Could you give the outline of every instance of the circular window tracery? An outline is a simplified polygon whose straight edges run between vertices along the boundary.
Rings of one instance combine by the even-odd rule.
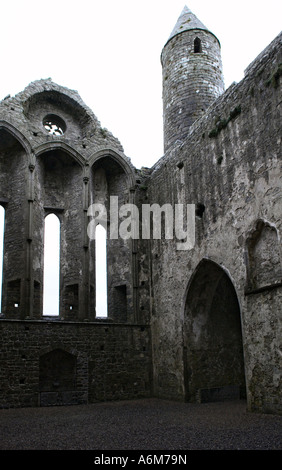
[[[59,136],[64,134],[66,129],[66,125],[64,121],[60,117],[53,114],[48,114],[43,120],[43,125],[45,129],[48,133],[52,135]]]

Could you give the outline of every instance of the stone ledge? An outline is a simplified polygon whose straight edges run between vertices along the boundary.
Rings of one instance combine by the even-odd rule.
[[[279,287],[282,287],[282,281],[281,281],[274,283],[270,284],[254,289],[246,289],[245,292],[245,296],[256,294],[269,290],[272,290]]]

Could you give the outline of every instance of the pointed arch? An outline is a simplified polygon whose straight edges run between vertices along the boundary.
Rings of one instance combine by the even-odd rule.
[[[77,356],[60,347],[55,348],[39,356],[39,400],[40,406],[61,405],[78,404],[78,399],[76,391],[77,387]]]
[[[4,311],[7,318],[19,318],[24,315],[26,299],[27,259],[24,247],[27,239],[26,226],[27,215],[23,209],[23,205],[27,196],[29,172],[28,168],[32,158],[32,152],[27,139],[10,123],[0,120],[0,200],[5,209],[5,220],[6,224],[5,233],[5,259],[10,260],[0,268],[4,278],[1,309]]]
[[[198,265],[189,282],[186,293],[184,319],[184,336],[185,352],[184,356],[186,396],[188,401],[216,401],[245,396],[245,384],[243,346],[240,305],[234,285],[226,269],[209,259],[203,259]]]
[[[104,158],[108,158],[118,164],[124,172],[126,174],[128,183],[128,187],[134,187],[136,182],[133,165],[121,154],[114,150],[110,148],[106,148],[100,150],[96,152],[91,156],[89,160],[89,165],[91,169],[97,161]]]
[[[90,173],[89,171],[90,201],[90,205],[95,204],[101,205],[105,210],[108,222],[106,227],[107,235],[107,245],[106,243],[108,265],[111,267],[108,269],[107,278],[108,283],[107,290],[107,296],[108,314],[113,321],[124,322],[131,321],[135,315],[136,311],[135,297],[136,293],[133,287],[133,279],[136,274],[134,270],[136,265],[134,259],[137,256],[132,247],[132,239],[124,239],[116,232],[112,233],[113,226],[110,221],[114,211],[118,215],[120,208],[127,203],[134,204],[135,173],[133,167],[124,156],[111,149],[102,149],[95,153],[89,161]],[[90,279],[95,279],[95,274],[94,269],[99,266],[95,261],[96,255],[94,249],[94,244],[90,242],[90,248],[89,252],[90,264]],[[91,302],[91,316],[93,316],[94,302]],[[89,289],[95,290],[95,286],[92,284]],[[94,300],[95,296],[94,294],[90,297]],[[96,312],[95,317],[100,314]],[[130,302],[131,297],[134,301]],[[119,268],[123,265],[123,269]]]
[[[202,43],[200,38],[198,37],[196,37],[194,41],[194,53],[202,53]]]
[[[16,128],[10,123],[4,120],[0,120],[0,131],[2,131],[6,132],[12,136],[13,138],[17,140],[19,144],[23,147],[28,156],[32,156],[32,148],[30,143],[26,137]]]
[[[43,285],[43,315],[48,316],[59,316],[60,296],[60,221],[57,215],[53,213],[46,215],[44,225],[44,262]]]
[[[49,152],[60,151],[66,154],[74,159],[82,168],[85,163],[85,160],[83,156],[69,145],[62,141],[57,140],[56,142],[46,143],[42,144],[37,147],[36,146],[35,153],[36,157],[38,157],[44,154]]]

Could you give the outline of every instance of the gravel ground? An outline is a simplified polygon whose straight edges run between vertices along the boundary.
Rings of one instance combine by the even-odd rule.
[[[156,399],[139,400],[94,404],[81,406],[34,408],[0,410],[0,450],[144,450],[282,450],[282,416],[250,413],[246,411],[246,403],[242,401],[236,402],[197,404],[188,404]]]

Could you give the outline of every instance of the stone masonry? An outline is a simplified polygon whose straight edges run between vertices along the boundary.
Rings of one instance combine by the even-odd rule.
[[[248,66],[243,80],[224,91],[219,41],[186,6],[162,51],[164,120],[164,156],[151,168],[136,169],[125,155],[121,144],[98,120],[76,92],[55,84],[49,79],[33,82],[15,97],[8,97],[0,103],[0,204],[5,210],[5,216],[0,365],[0,407],[12,407],[67,405],[153,396],[191,402],[201,402],[244,398],[250,411],[278,413],[282,411],[281,380],[282,255],[281,251],[282,213],[281,140],[281,34]],[[96,315],[95,242],[88,235],[90,204],[101,203],[110,215],[111,196],[118,196],[118,210],[126,204],[136,205],[141,215],[143,204],[162,206],[165,224],[165,205],[194,205],[195,221],[195,244],[191,249],[179,250],[177,238],[142,239],[140,222],[140,237],[111,238],[109,219],[104,224],[107,234],[107,279],[108,317],[100,318]],[[48,214],[55,214],[60,221],[60,295],[58,316],[43,315],[44,263],[44,221]],[[56,129],[55,134],[47,130],[49,125]]]

